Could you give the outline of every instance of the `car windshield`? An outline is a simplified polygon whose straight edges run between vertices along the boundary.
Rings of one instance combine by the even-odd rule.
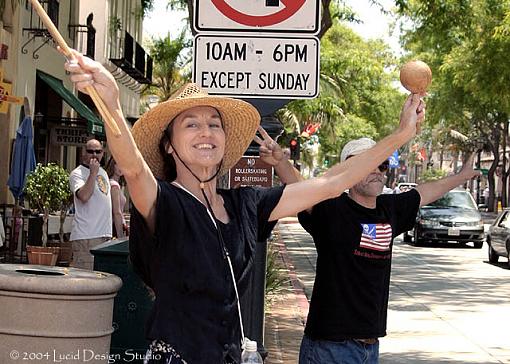
[[[453,191],[449,192],[439,199],[423,207],[430,208],[438,208],[453,207],[471,209],[477,209],[477,208],[472,198],[468,192],[462,191]]]

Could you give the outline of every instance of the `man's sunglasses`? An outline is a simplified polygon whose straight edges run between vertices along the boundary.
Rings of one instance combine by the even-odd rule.
[[[384,172],[388,171],[389,167],[389,161],[385,161],[379,165],[378,168],[380,172]]]
[[[390,161],[386,160],[378,166],[378,168],[380,172],[384,172],[388,171],[389,167],[389,162]],[[352,155],[351,155],[347,157],[346,160],[352,157]]]
[[[85,151],[89,154],[99,154],[103,153],[103,150],[85,149],[87,150]]]

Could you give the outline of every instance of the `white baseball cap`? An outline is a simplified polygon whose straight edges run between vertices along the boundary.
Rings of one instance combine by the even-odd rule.
[[[347,143],[343,148],[341,152],[341,162],[344,162],[348,157],[360,154],[376,145],[376,142],[370,138],[364,137],[359,139],[353,140]]]

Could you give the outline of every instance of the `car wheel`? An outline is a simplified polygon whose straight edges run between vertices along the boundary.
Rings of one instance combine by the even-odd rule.
[[[510,267],[510,242],[508,241],[507,240],[506,247],[507,252],[508,264],[509,269]]]
[[[417,227],[416,229],[415,227],[413,237],[414,243],[413,241],[414,246],[418,246],[422,245],[423,241],[423,239],[421,239],[419,235]]]
[[[490,263],[497,263],[499,259],[499,257],[496,252],[492,247],[490,243],[490,240],[487,240],[488,250],[488,258]]]
[[[474,248],[477,249],[481,249],[483,246],[483,241],[481,242],[478,241],[473,243],[474,244]]]

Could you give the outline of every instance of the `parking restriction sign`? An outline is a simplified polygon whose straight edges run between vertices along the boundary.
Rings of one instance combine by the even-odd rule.
[[[319,30],[319,18],[320,0],[195,0],[194,26],[197,32],[208,31],[242,31],[240,32],[251,31],[274,33],[316,34]]]
[[[212,94],[240,97],[277,98],[314,98],[318,95],[319,67],[319,42],[316,37],[298,38],[294,37],[242,36],[199,35],[195,37],[193,77],[194,82]]]

